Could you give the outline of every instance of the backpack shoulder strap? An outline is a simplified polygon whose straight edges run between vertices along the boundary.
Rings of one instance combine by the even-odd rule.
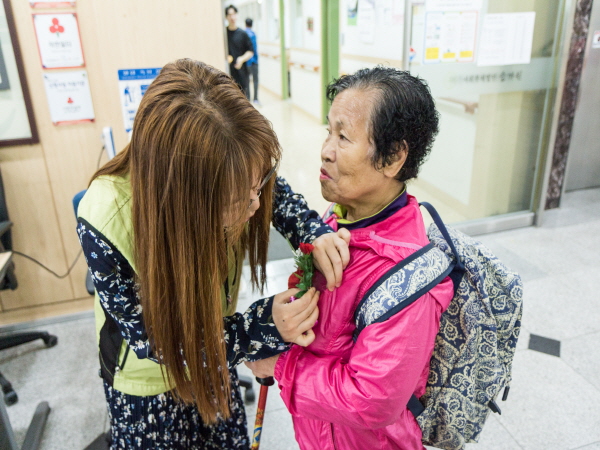
[[[419,205],[425,207],[429,213],[438,229],[447,243],[454,256],[454,266],[453,270],[449,275],[452,279],[455,290],[458,288],[458,285],[465,271],[464,263],[460,257],[451,237],[443,221],[433,206],[427,202],[420,202]]]
[[[365,294],[356,308],[354,317],[356,326],[354,337],[355,342],[360,332],[366,327],[374,323],[383,322],[407,307],[442,281],[453,269],[454,265],[446,255],[432,244],[428,244],[400,262],[386,272]]]

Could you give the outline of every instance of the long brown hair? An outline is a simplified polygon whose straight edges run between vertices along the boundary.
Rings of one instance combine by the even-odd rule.
[[[188,59],[182,59],[166,65],[145,93],[135,118],[131,143],[93,176],[131,174],[135,266],[139,282],[144,322],[151,343],[164,367],[163,374],[167,382],[175,385],[174,394],[187,403],[196,403],[204,423],[214,423],[218,417],[229,418],[230,383],[226,355],[221,300],[221,288],[228,274],[227,244],[235,246],[239,251],[247,251],[254,285],[264,286],[274,177],[263,187],[260,207],[248,224],[244,224],[250,199],[249,194],[258,177],[266,175],[280,157],[280,147],[270,123],[252,106],[229,76],[206,64]],[[226,230],[223,216],[232,215],[241,219]]]

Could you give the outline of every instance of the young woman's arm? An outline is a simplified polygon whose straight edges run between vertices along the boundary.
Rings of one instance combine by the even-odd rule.
[[[293,191],[287,181],[281,177],[277,177],[274,190],[273,209],[273,217],[272,221],[274,226],[281,235],[288,239],[294,248],[298,248],[300,243],[311,243],[318,237],[324,234],[335,232],[332,228],[323,223],[322,219],[316,211],[309,209],[306,201],[302,195]]]

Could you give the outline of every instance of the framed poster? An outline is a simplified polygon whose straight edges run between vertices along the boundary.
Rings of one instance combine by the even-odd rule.
[[[52,121],[54,125],[61,125],[93,122],[95,117],[87,73],[84,69],[75,71],[63,72],[47,72],[43,74],[44,82]]]
[[[142,98],[145,93],[147,88],[160,72],[162,68],[142,68],[140,69],[130,69],[118,70],[118,76],[119,80],[118,85],[122,108],[125,129],[127,133],[131,132],[133,126],[134,118]]]
[[[2,0],[0,10],[0,46],[1,50],[0,65],[0,87],[0,136],[0,147],[36,144],[39,140],[33,110],[24,70],[21,53],[16,32],[15,24],[9,0]]]
[[[42,67],[47,69],[83,68],[85,64],[83,52],[76,13],[40,13],[32,15]]]
[[[75,0],[69,1],[44,0],[30,0],[30,6],[33,8],[48,8],[46,9],[54,8],[75,7]]]

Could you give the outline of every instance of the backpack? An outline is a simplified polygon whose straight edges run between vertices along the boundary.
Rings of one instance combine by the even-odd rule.
[[[490,411],[501,414],[496,399],[504,387],[503,400],[507,398],[511,377],[511,367],[520,330],[522,311],[522,283],[518,274],[509,270],[482,244],[461,232],[445,226],[432,205],[422,202],[434,220],[427,232],[430,243],[399,263],[380,278],[363,297],[355,312],[356,329],[354,339],[369,324],[385,321],[422,296],[448,276],[453,280],[454,296],[447,310],[441,315],[440,326],[433,351],[425,394],[419,400],[413,395],[407,406],[414,415],[422,430],[424,444],[447,450],[462,450],[468,442],[477,442]],[[390,291],[390,282],[393,287],[394,297],[384,294]]]

